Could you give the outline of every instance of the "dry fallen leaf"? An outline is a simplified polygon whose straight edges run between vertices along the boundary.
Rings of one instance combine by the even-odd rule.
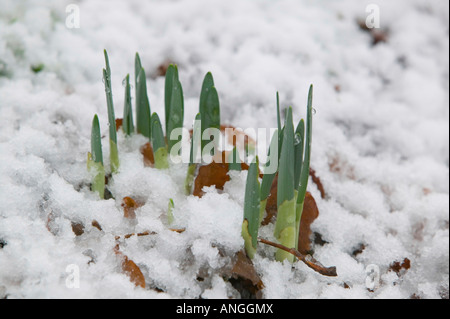
[[[76,236],[80,236],[84,234],[84,225],[81,223],[71,222],[72,230]]]
[[[389,270],[393,271],[399,276],[401,276],[405,274],[411,267],[411,261],[407,258],[405,258],[403,262],[395,262],[390,265],[390,269]]]
[[[135,263],[122,253],[121,253],[119,249],[119,245],[117,244],[114,250],[116,255],[121,259],[121,263],[122,271],[129,276],[131,282],[135,284],[136,288],[137,287],[145,288],[145,278],[142,272],[138,266]]]
[[[140,207],[142,206],[142,205],[136,202],[133,198],[129,197],[124,197],[121,205],[124,209],[124,217],[128,219],[135,219],[136,217],[135,210]]]
[[[266,216],[263,221],[261,225],[267,225],[272,222],[277,214],[277,198],[278,178],[278,174],[277,174],[274,179],[270,192],[270,194],[267,200],[266,211]]]
[[[227,163],[223,159],[221,163],[216,163],[214,160],[211,164],[202,166],[199,169],[197,177],[195,178],[193,195],[201,198],[204,194],[203,189],[205,187],[215,186],[218,190],[223,190],[225,183],[230,180],[230,176],[228,174],[229,168]],[[225,157],[225,153],[221,153],[223,158]]]
[[[149,167],[153,167],[155,162],[154,157],[154,153],[151,145],[149,144],[151,143],[147,143],[141,147],[140,150],[141,154],[143,154],[144,166]]]
[[[309,254],[311,250],[311,231],[310,227],[313,222],[317,219],[319,215],[319,211],[315,200],[311,194],[307,191],[305,198],[305,200],[303,212],[300,225],[300,230],[298,246],[298,250],[303,254]]]
[[[116,124],[116,131],[120,131],[118,130],[122,127],[123,123],[123,119],[119,118],[118,118],[115,120]]]
[[[315,170],[311,168],[310,167],[310,171],[309,175],[311,176],[312,180],[317,187],[321,195],[321,197],[323,200],[326,196],[326,194],[322,183],[320,178],[317,175]]]
[[[233,280],[230,280],[234,286],[238,286],[239,290],[241,290],[241,296],[245,298],[246,296],[242,296],[243,292],[259,299],[262,298],[261,290],[265,287],[261,279],[257,273],[252,262],[243,251],[239,251],[236,256],[236,261],[231,271],[231,276]]]
[[[100,231],[102,231],[102,228],[98,221],[94,220],[92,222],[92,226],[96,228]]]

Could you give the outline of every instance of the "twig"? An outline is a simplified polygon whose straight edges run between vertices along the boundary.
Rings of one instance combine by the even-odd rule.
[[[293,255],[306,264],[310,268],[319,273],[325,276],[332,277],[337,277],[336,267],[325,267],[322,265],[310,255],[305,256],[298,251],[294,249],[288,248],[282,245],[266,240],[262,238],[258,238],[258,241],[264,244],[283,250]]]
[[[128,239],[134,236],[141,237],[153,235],[158,235],[156,234],[158,233],[154,232],[144,231],[146,232],[138,233],[133,233],[122,236],[126,239]],[[168,229],[173,232],[180,233],[180,234],[184,232],[185,231],[184,227],[183,229]],[[118,240],[122,237],[120,236],[116,236],[115,239]]]

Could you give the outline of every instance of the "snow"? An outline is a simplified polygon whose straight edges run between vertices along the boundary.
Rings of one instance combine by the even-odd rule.
[[[147,141],[140,135],[128,139],[118,133],[121,169],[109,185],[116,199],[101,201],[89,190],[85,158],[90,146],[90,127],[93,115],[98,113],[103,135],[107,134],[107,111],[102,80],[103,48],[109,51],[116,116],[121,118],[124,98],[122,80],[127,73],[134,76],[134,52],[139,52],[148,75],[154,74],[158,66],[168,60],[177,62],[184,90],[187,128],[198,111],[198,99],[204,74],[212,71],[220,95],[222,121],[243,128],[276,127],[275,94],[279,90],[282,106],[293,105],[295,121],[305,114],[308,86],[314,83],[314,124],[312,165],[323,182],[328,197],[323,199],[312,181],[309,187],[317,202],[321,214],[311,227],[326,243],[313,245],[316,259],[327,266],[337,266],[338,278],[325,278],[299,263],[293,267],[273,261],[273,248],[260,246],[254,264],[264,283],[264,298],[449,298],[449,3],[442,0],[379,0],[382,30],[388,30],[388,41],[373,46],[369,33],[360,29],[356,20],[365,20],[368,1],[251,0],[107,1],[71,1],[80,7],[80,29],[66,28],[66,5],[65,1],[0,0],[0,244],[0,286],[0,298],[239,298],[237,291],[219,275],[220,269],[230,266],[232,254],[244,247],[240,235],[246,172],[234,173],[222,193],[210,187],[203,199],[183,196],[185,164],[163,171],[144,167],[138,147]],[[115,236],[146,231],[155,232],[152,236],[121,239],[121,251],[141,267],[148,289],[137,288],[121,270],[114,252]],[[164,78],[150,76],[147,83],[152,110],[163,116]],[[120,200],[127,195],[146,203],[137,210],[137,223],[124,220]],[[376,265],[380,272],[379,287],[370,292],[366,286],[367,266]],[[165,214],[170,197],[175,201],[175,227],[187,229],[181,234],[170,231]],[[79,267],[79,288],[71,289],[67,287],[68,265]],[[399,277],[389,266],[408,257],[412,268]],[[85,234],[76,238],[71,222],[85,223]],[[259,230],[262,237],[272,237],[272,224]],[[103,139],[104,159],[109,157],[108,139]],[[30,67],[43,64],[44,70],[35,75]],[[90,226],[94,219],[102,226],[102,231]],[[366,248],[359,254],[353,254],[362,244]],[[206,278],[202,283],[196,280],[200,273]]]

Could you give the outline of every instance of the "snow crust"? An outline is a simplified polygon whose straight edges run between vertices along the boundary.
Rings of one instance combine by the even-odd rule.
[[[234,174],[222,193],[210,187],[202,199],[182,195],[186,166],[181,165],[164,172],[144,167],[138,147],[146,142],[142,135],[127,139],[119,132],[120,171],[112,180],[110,189],[116,199],[101,201],[87,188],[86,155],[90,147],[90,127],[93,115],[98,113],[103,135],[107,136],[107,111],[102,80],[103,48],[109,51],[116,116],[121,118],[124,98],[122,80],[128,72],[133,77],[133,57],[138,51],[149,76],[148,87],[152,110],[164,115],[164,78],[151,76],[166,59],[178,63],[185,96],[185,122],[188,127],[198,111],[198,99],[204,74],[212,71],[221,99],[222,122],[245,128],[276,127],[275,94],[279,90],[283,106],[293,105],[296,122],[305,114],[308,86],[315,84],[312,165],[323,182],[328,197],[322,199],[316,186],[310,181],[309,188],[316,200],[321,214],[312,227],[325,243],[314,243],[315,257],[325,265],[338,267],[338,278],[324,278],[299,262],[293,266],[273,261],[273,248],[260,247],[254,264],[264,283],[264,298],[449,298],[449,6],[447,1],[401,0],[379,0],[382,30],[388,30],[388,41],[373,46],[370,34],[360,29],[356,20],[365,20],[368,1],[344,0],[314,1],[310,0],[248,1],[244,0],[120,1],[116,0],[72,1],[80,7],[81,28],[66,28],[66,2],[53,0],[33,1],[0,0],[0,298],[239,298],[238,292],[218,274],[220,269],[231,265],[230,256],[244,247],[240,236],[246,173]],[[153,236],[124,240],[120,250],[140,267],[146,279],[147,289],[136,288],[121,270],[114,252],[115,236],[144,231],[156,232]],[[131,196],[147,203],[136,211],[138,223],[129,223],[122,217],[121,198]],[[175,201],[175,225],[187,229],[182,235],[169,230],[165,214],[170,197]],[[80,276],[79,288],[71,289],[67,287],[68,265],[77,265]],[[378,266],[380,279],[376,290],[367,290],[368,266]],[[399,276],[389,268],[395,262],[403,262],[408,257],[412,268]],[[71,222],[86,224],[85,233],[77,238],[72,230]],[[270,239],[274,226],[263,227],[260,235]],[[107,139],[103,139],[104,159],[110,155]],[[42,72],[32,73],[31,67],[44,64]],[[102,226],[102,231],[90,226],[94,219]],[[199,273],[208,278],[200,283]]]

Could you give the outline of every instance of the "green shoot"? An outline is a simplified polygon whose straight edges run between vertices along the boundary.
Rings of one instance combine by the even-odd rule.
[[[295,156],[295,166],[294,181],[295,189],[298,189],[300,182],[301,172],[303,164],[304,147],[305,129],[305,124],[303,119],[302,118],[296,129],[295,136],[295,144],[294,148]]]
[[[174,220],[173,209],[174,211],[174,203],[173,199],[170,199],[169,201],[168,208],[168,212],[167,217],[169,226],[173,224]]]
[[[155,168],[160,169],[165,169],[169,168],[168,159],[168,153],[165,141],[165,139],[161,124],[159,117],[157,113],[153,113],[151,121],[153,135],[152,133],[152,146],[154,151],[155,163]]]
[[[281,154],[282,145],[283,133],[284,128],[282,128],[281,123],[280,104],[280,100],[278,91],[276,95],[277,105],[277,119],[278,137],[278,158],[280,158]]]
[[[296,247],[295,241],[296,235],[295,197],[294,186],[294,160],[295,156],[294,151],[294,131],[292,115],[292,108],[288,109],[283,139],[283,142],[279,166],[278,189],[277,203],[278,213],[274,234],[280,243],[288,248],[292,248]],[[292,255],[281,250],[277,251],[276,260],[281,261],[287,259],[292,262],[294,261]]]
[[[300,227],[301,218],[303,211],[304,202],[306,194],[308,181],[309,177],[310,163],[311,153],[312,131],[312,118],[313,110],[312,106],[313,94],[313,87],[311,84],[308,96],[307,111],[307,120],[305,140],[305,147],[303,164],[302,164],[300,176],[300,182],[297,199],[296,208],[296,229],[297,243],[296,248],[298,248],[298,239]]]
[[[122,127],[125,134],[128,136],[132,135],[134,132],[133,116],[132,112],[131,95],[130,77],[128,73],[125,79],[125,97],[124,108],[123,123]]]
[[[256,163],[252,163],[249,168],[245,194],[244,211],[244,220],[242,226],[242,236],[245,242],[245,248],[248,256],[252,259],[255,255],[258,241],[258,232],[260,224],[260,194],[259,169],[259,164],[257,160]]]
[[[108,55],[106,50],[104,50],[105,61],[106,63],[106,67],[103,71],[103,77],[104,81],[107,104],[108,111],[109,129],[110,153],[110,159],[111,169],[112,173],[116,173],[119,168],[119,160],[117,144],[116,124],[115,119],[113,100],[112,94],[111,81],[111,72]]]
[[[220,129],[220,106],[218,94],[216,89],[214,86],[214,81],[211,73],[207,73],[204,80],[202,87],[200,99],[201,128],[202,144],[201,150],[203,155],[203,148],[211,142],[209,139],[203,139],[203,135],[206,130],[212,128]]]
[[[239,153],[236,146],[234,148],[232,152],[233,153],[230,153],[229,168],[230,171],[239,171],[239,173],[242,169],[241,161],[240,160]]]
[[[30,67],[31,69],[34,73],[38,73],[44,70],[45,66],[43,63],[39,63],[41,64],[33,65]]]
[[[184,117],[184,104],[183,91],[181,83],[178,78],[178,70],[176,65],[170,65],[168,69],[166,74],[165,91],[165,106],[166,128],[166,134],[168,142],[169,153],[174,145],[180,142],[182,137],[181,135],[176,139],[172,139],[171,136],[173,130],[178,129],[183,127]]]
[[[92,186],[92,191],[97,192],[102,199],[104,198],[105,182],[105,172],[103,164],[103,159],[101,139],[99,120],[96,114],[93,119],[92,125],[91,138],[91,152],[88,153],[88,162],[87,160],[88,171],[93,175]]]
[[[138,84],[137,86],[138,78],[139,74],[142,68],[142,65],[140,57],[138,53],[136,53],[135,58],[135,82],[136,98],[138,95]]]
[[[145,70],[141,68],[138,74],[136,86],[136,106],[137,126],[137,132],[151,139],[151,127],[150,123],[151,117],[151,110],[147,92],[147,88]]]

